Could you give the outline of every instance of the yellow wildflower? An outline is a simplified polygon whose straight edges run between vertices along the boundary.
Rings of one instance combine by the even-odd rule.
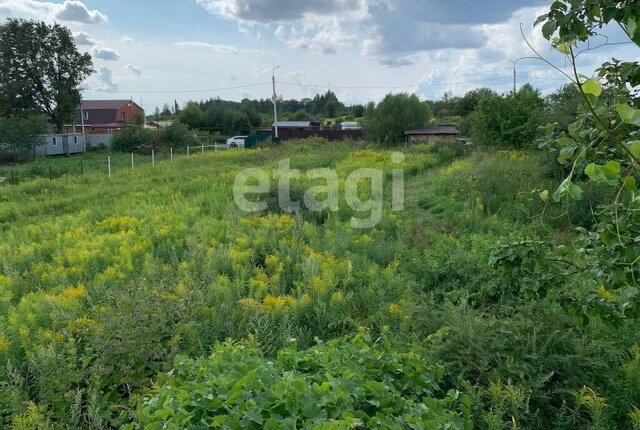
[[[390,314],[395,315],[401,315],[403,314],[403,310],[402,309],[398,304],[393,303],[389,305],[388,310]]]
[[[332,294],[331,301],[334,303],[342,303],[344,300],[344,296],[342,292],[341,291],[337,291]]]
[[[86,287],[82,284],[78,284],[78,286],[69,288],[65,290],[62,292],[62,296],[66,298],[74,298],[78,299],[83,298],[86,296]]]
[[[290,296],[266,296],[263,300],[262,307],[264,311],[269,312],[276,311],[293,306],[296,302],[294,298]]]
[[[11,345],[9,340],[7,336],[2,333],[0,333],[0,352],[7,351]]]
[[[259,306],[258,302],[254,299],[250,298],[245,298],[247,299],[239,299],[238,304],[242,307],[251,309],[255,309]]]
[[[323,293],[327,291],[328,287],[327,283],[321,278],[316,276],[311,281],[311,285],[312,289],[319,293]]]

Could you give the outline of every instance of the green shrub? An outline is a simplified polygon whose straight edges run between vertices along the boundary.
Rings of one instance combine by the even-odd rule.
[[[178,148],[185,148],[188,146],[194,146],[200,143],[199,142],[195,134],[185,125],[179,122],[173,122],[172,124],[160,131],[159,139],[163,147],[167,148],[171,147]]]
[[[112,141],[112,148],[114,151],[125,152],[133,152],[142,147],[153,145],[157,140],[157,135],[154,131],[138,127],[127,127],[122,130],[113,136]]]
[[[301,352],[292,347],[281,351],[276,361],[266,360],[252,344],[228,344],[216,346],[210,358],[192,359],[177,357],[173,370],[157,393],[140,404],[137,414],[138,424],[145,428],[179,429],[186,428],[253,428],[275,429],[298,428],[307,429],[360,428],[471,429],[469,398],[458,392],[441,393],[438,384],[444,373],[443,367],[426,364],[418,354],[395,352],[383,341],[373,345],[357,335],[353,340],[335,340]]]

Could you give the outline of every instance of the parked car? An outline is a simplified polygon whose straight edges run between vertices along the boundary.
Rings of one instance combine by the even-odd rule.
[[[235,136],[228,139],[227,140],[227,145],[230,147],[244,147],[245,145],[245,139],[249,136]]]

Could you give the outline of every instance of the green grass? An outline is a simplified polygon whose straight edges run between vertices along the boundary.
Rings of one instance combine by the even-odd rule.
[[[637,325],[575,327],[567,316],[520,292],[511,274],[488,265],[492,249],[504,238],[525,237],[543,239],[572,235],[570,222],[544,219],[536,189],[555,185],[544,173],[544,158],[536,153],[468,153],[448,147],[426,146],[400,148],[405,154],[406,207],[403,212],[392,213],[387,191],[382,220],[374,229],[356,230],[348,224],[354,213],[343,201],[336,212],[288,214],[271,205],[266,213],[247,215],[237,210],[231,190],[237,173],[250,166],[272,171],[283,158],[302,171],[324,167],[336,169],[342,186],[351,171],[365,167],[382,168],[388,181],[391,174],[390,151],[365,143],[330,143],[313,140],[254,150],[211,153],[127,168],[128,154],[115,155],[113,177],[98,169],[48,180],[47,176],[0,188],[0,428],[115,428],[138,421],[160,423],[176,411],[182,418],[211,415],[209,399],[178,386],[182,384],[204,390],[223,389],[196,373],[224,361],[224,354],[235,351],[234,342],[251,345],[251,354],[237,353],[251,362],[252,388],[234,390],[249,400],[266,380],[286,390],[300,389],[310,398],[333,402],[332,417],[347,422],[395,422],[402,426],[426,411],[422,405],[403,406],[408,397],[451,412],[438,416],[448,422],[459,421],[458,410],[471,417],[476,428],[511,428],[514,420],[522,428],[581,428],[590,424],[575,395],[586,385],[610,402],[608,418],[613,427],[628,427],[627,413],[640,402],[635,376],[640,373],[633,346],[639,343]],[[337,365],[330,364],[336,353],[315,344],[339,338],[348,343],[356,335],[371,342],[387,368],[368,372],[364,392],[353,388],[353,374],[338,378],[320,369],[361,369],[363,360],[355,351]],[[422,372],[399,373],[395,356],[411,350],[410,366],[437,367],[439,384],[424,391],[411,384],[397,392],[383,389],[408,383],[400,374],[423,379]],[[177,382],[172,371],[176,357],[197,359],[199,366],[185,368],[186,379]],[[225,399],[233,412],[215,422],[244,422],[245,403]],[[267,409],[287,418],[288,410],[269,401],[255,418],[268,420]],[[38,160],[71,169],[77,157]],[[237,372],[220,373],[221,385],[237,387]],[[299,196],[314,182],[306,179],[293,182],[292,194]],[[289,353],[290,361],[274,370],[273,361],[296,348],[309,353]],[[83,155],[100,167],[106,151]],[[339,397],[355,392],[360,400],[349,403]],[[315,410],[304,409],[305,416],[328,417]],[[371,395],[395,404],[385,409]],[[267,197],[271,204],[278,198],[273,187]],[[166,404],[176,391],[181,402]],[[173,385],[157,386],[159,380]]]

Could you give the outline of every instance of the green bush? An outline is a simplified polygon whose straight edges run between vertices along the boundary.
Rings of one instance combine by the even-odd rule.
[[[133,152],[142,147],[153,145],[157,140],[157,132],[139,127],[126,127],[118,133],[113,136],[112,141],[112,148],[114,151],[125,152]]]
[[[216,346],[210,358],[192,359],[178,357],[175,361],[175,368],[155,395],[142,401],[136,414],[140,427],[172,429],[192,428],[313,429],[358,428],[471,429],[469,397],[454,391],[443,394],[438,385],[445,371],[441,366],[426,364],[417,353],[398,353],[383,341],[373,345],[357,335],[353,340],[338,339],[301,352],[292,347],[281,351],[276,361],[266,360],[252,344],[227,344]]]
[[[163,147],[167,148],[171,147],[178,148],[185,148],[188,146],[194,146],[200,143],[199,142],[195,134],[185,125],[179,122],[173,122],[172,124],[160,131],[159,139]]]
[[[532,148],[540,133],[539,128],[544,122],[544,101],[541,97],[539,91],[534,90],[530,85],[526,85],[515,94],[511,94],[504,96],[494,95],[481,98],[473,115],[473,139],[481,145],[494,146],[505,148]]]

